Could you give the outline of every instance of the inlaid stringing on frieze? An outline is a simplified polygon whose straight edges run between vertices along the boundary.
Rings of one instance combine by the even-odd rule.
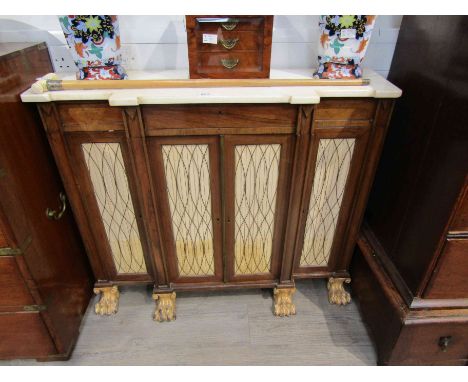
[[[212,219],[209,156],[209,146],[205,144],[198,145],[162,145],[162,151],[173,232],[175,242],[179,276],[207,276],[214,275],[213,223]]]
[[[264,144],[262,145],[236,145],[235,150],[235,274],[241,275],[270,273],[273,242],[274,222],[279,171],[279,165],[281,148],[281,144]]]
[[[310,199],[302,253],[299,266],[324,266],[328,264],[341,205],[354,149],[355,139],[320,139],[319,144],[315,169],[314,181]]]
[[[139,273],[147,273],[146,267],[132,200],[121,150],[119,143],[84,143],[82,148],[96,199],[116,268],[118,274]]]

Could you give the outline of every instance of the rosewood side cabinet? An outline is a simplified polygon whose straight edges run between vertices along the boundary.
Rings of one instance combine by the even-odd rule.
[[[20,94],[32,84],[36,78],[49,72],[52,67],[45,43],[0,43],[0,292],[0,359],[33,358],[44,360],[65,359],[69,357],[77,339],[82,318],[91,298],[93,277],[79,233],[65,197],[63,186],[35,106],[21,103]]]
[[[376,83],[353,90],[340,88],[347,97],[341,97],[337,87],[332,93],[321,87],[323,98],[313,88],[229,89],[181,89],[138,91],[64,91],[39,95],[26,92],[22,101],[36,102],[96,276],[95,292],[102,295],[95,308],[97,314],[110,314],[117,311],[120,284],[154,284],[155,320],[168,321],[175,319],[176,291],[239,288],[274,288],[274,314],[281,316],[296,314],[292,299],[295,278],[328,278],[330,303],[347,304],[351,298],[342,285],[350,282],[348,268],[369,190],[393,106],[393,99],[402,92],[375,73],[371,73]]]

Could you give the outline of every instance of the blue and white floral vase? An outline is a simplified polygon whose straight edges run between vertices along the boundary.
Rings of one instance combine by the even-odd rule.
[[[118,19],[116,15],[65,15],[59,17],[59,21],[71,51],[73,59],[78,68],[77,79],[86,80],[119,80],[128,78],[121,64],[122,59],[120,51],[120,35]]]
[[[348,78],[352,79],[362,77],[362,73],[361,64],[364,58],[371,36],[377,16],[367,15],[321,15],[319,21],[320,35],[318,53],[319,66],[317,70],[314,74],[314,78],[331,79],[344,79]]]

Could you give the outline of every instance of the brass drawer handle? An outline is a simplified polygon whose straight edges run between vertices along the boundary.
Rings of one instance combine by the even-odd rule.
[[[228,22],[222,23],[221,24],[222,27],[226,30],[230,31],[235,29],[239,21],[240,20],[234,19],[229,19]]]
[[[53,210],[49,208],[46,209],[46,215],[48,219],[54,220],[58,220],[62,217],[66,210],[66,197],[65,195],[62,191],[59,195],[59,197],[61,201],[61,206],[60,211]]]
[[[238,65],[239,61],[239,59],[221,59],[221,63],[224,67],[228,69],[232,69]]]
[[[452,338],[452,336],[446,336],[444,337],[440,337],[439,342],[439,348],[443,351],[441,352],[446,352],[449,345],[450,345]]]
[[[239,40],[239,38],[233,38],[235,39],[230,39],[222,40],[224,39],[219,40],[219,44],[220,44],[225,48],[229,50],[234,48]]]

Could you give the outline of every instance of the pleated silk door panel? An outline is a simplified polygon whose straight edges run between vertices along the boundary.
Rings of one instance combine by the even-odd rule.
[[[170,282],[219,282],[223,280],[222,263],[220,186],[219,157],[219,137],[172,137],[148,138],[149,159],[160,221],[163,248],[168,270]]]
[[[306,274],[315,270],[333,271],[346,235],[348,222],[357,190],[358,182],[366,151],[370,128],[370,123],[365,121],[361,123],[332,121],[314,122],[312,138],[308,154],[301,205],[302,214],[300,219],[295,252],[295,274]]]
[[[240,135],[225,137],[224,146],[224,196],[226,208],[225,219],[225,241],[227,281],[248,281],[271,280],[279,278],[283,240],[284,236],[287,208],[287,190],[290,179],[290,167],[292,160],[292,136],[280,135]]]
[[[97,254],[108,274],[108,281],[130,280],[135,281],[150,281],[154,278],[148,272],[150,262],[138,199],[136,195],[136,187],[130,159],[124,135],[119,132],[108,133],[101,132],[97,134],[89,133],[66,133],[67,140],[71,154],[72,166],[75,173],[75,181],[80,189],[88,220],[99,253]]]

